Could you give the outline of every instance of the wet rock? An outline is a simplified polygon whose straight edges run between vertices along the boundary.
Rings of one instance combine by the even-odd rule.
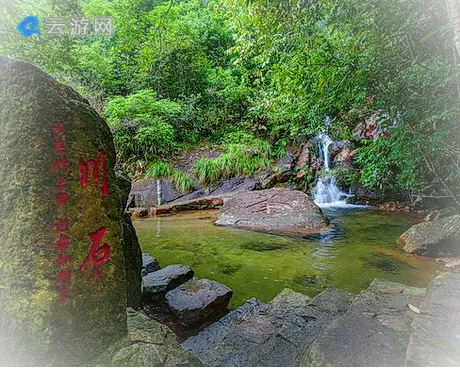
[[[158,260],[148,253],[142,253],[142,276],[145,276],[150,273],[157,271],[161,268]]]
[[[186,324],[193,325],[208,321],[220,315],[226,311],[229,302],[233,294],[232,290],[226,286],[216,281],[205,279],[193,279],[188,281],[176,288],[168,292],[165,297],[168,304],[173,313]]]
[[[161,188],[161,203],[158,203],[157,179],[142,179],[133,183],[130,195],[135,207],[140,207],[147,208],[158,206],[164,203],[170,202],[184,195],[178,191],[170,179],[161,179],[159,180]]]
[[[0,240],[0,364],[8,366],[82,366],[101,353],[106,347],[126,334],[126,288],[122,217],[123,194],[118,185],[114,168],[116,158],[112,135],[108,126],[87,101],[70,88],[63,85],[30,64],[1,57],[0,62],[0,110],[2,125],[0,132]]]
[[[128,337],[120,344],[110,347],[107,351],[95,365],[110,366],[143,367],[168,366],[202,366],[201,362],[191,354],[184,351],[180,346],[174,333],[167,327],[157,322],[150,319],[142,312],[137,312],[128,308]]]
[[[399,240],[403,245],[402,250],[408,253],[418,254],[422,255],[439,256],[448,254],[456,256],[460,255],[460,215],[457,215],[438,219],[433,221],[424,222],[413,226],[402,235]]]
[[[458,366],[460,362],[460,349],[459,345],[460,329],[459,319],[460,311],[460,272],[455,272],[442,275],[432,280],[428,286],[427,297],[419,304],[420,314],[414,314],[414,320],[412,324],[413,330],[407,350],[406,366]]]
[[[191,279],[195,273],[190,267],[183,265],[170,265],[157,271],[148,274],[143,277],[143,291],[144,295],[153,295],[164,294]]]
[[[248,192],[243,192],[238,195],[233,197],[226,201],[216,222],[216,225],[241,227],[254,230],[271,231],[269,230],[279,231],[285,229],[290,230],[294,229],[300,232],[318,232],[323,228],[327,226],[327,222],[322,213],[322,212],[306,194],[299,191],[284,189],[271,189],[262,191]]]

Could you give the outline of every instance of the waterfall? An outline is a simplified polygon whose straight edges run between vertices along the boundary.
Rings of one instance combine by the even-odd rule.
[[[348,206],[347,199],[353,195],[351,195],[339,189],[336,183],[336,178],[332,175],[330,171],[332,167],[331,160],[331,156],[328,148],[335,142],[325,133],[321,133],[318,137],[319,146],[324,165],[324,176],[317,179],[316,192],[314,196],[315,203],[320,206],[334,206],[339,207]]]

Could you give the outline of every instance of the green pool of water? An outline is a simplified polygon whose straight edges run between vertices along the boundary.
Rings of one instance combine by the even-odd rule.
[[[331,222],[330,229],[317,236],[297,238],[266,234],[237,229],[213,226],[217,211],[188,212],[172,216],[135,221],[134,225],[144,252],[149,252],[159,259],[162,266],[170,264],[187,264],[193,268],[197,277],[218,280],[234,290],[231,307],[237,306],[253,296],[267,302],[285,287],[313,296],[329,285],[355,292],[362,290],[376,277],[381,277],[415,286],[425,286],[435,273],[437,264],[427,259],[402,253],[396,242],[397,237],[414,223],[414,219],[406,215],[368,210],[331,209],[324,212]]]

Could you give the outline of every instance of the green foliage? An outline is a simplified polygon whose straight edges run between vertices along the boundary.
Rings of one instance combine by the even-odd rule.
[[[113,132],[119,163],[133,174],[143,174],[149,162],[168,161],[179,150],[208,142],[224,146],[225,153],[218,158],[200,160],[195,166],[194,171],[200,183],[210,184],[224,178],[254,174],[285,153],[286,147],[303,143],[322,130],[327,130],[338,138],[353,140],[361,173],[343,178],[343,182],[359,181],[368,188],[383,191],[453,195],[460,190],[458,183],[460,176],[460,56],[453,35],[459,33],[442,0],[343,0],[339,1],[269,0],[188,0],[172,2],[159,0],[86,0],[82,2],[45,0],[36,5],[30,2],[0,0],[2,20],[0,27],[0,54],[33,62],[88,97],[93,106],[104,114]],[[22,37],[15,30],[18,21],[31,13],[40,17],[82,15],[89,17],[109,15],[114,18],[116,31],[114,37]],[[379,126],[379,137],[374,140],[353,139],[351,134],[356,126],[377,110],[388,116]],[[169,172],[179,187],[191,188],[191,181],[185,175]],[[310,185],[312,174],[307,172],[306,183]],[[324,124],[329,115],[331,124]]]
[[[192,191],[195,187],[195,183],[193,179],[184,172],[182,171],[177,170],[173,173],[172,177],[174,184],[179,191],[183,193],[186,193]]]
[[[245,176],[251,176],[262,169],[267,167],[272,162],[271,153],[271,147],[268,142],[261,140],[256,140],[252,145],[231,143],[225,146],[225,153],[216,158],[212,159],[205,158],[198,160],[194,167],[194,173],[197,177],[200,184],[208,186],[214,184],[219,180]]]
[[[156,161],[149,164],[146,171],[145,176],[148,178],[167,178],[172,176],[174,172],[174,171],[168,163],[160,161]]]

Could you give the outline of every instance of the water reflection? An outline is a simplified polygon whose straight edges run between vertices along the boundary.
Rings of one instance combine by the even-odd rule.
[[[134,222],[142,248],[155,255],[163,266],[175,263],[191,265],[198,277],[216,279],[234,289],[233,306],[238,305],[253,296],[268,301],[286,287],[314,296],[327,286],[333,286],[357,292],[366,287],[376,277],[382,277],[416,286],[424,286],[435,273],[437,265],[429,260],[402,253],[395,242],[396,238],[415,222],[409,216],[377,212],[371,209],[329,209],[324,210],[332,225],[320,234],[300,237],[284,236],[214,226],[217,211],[192,212]]]

